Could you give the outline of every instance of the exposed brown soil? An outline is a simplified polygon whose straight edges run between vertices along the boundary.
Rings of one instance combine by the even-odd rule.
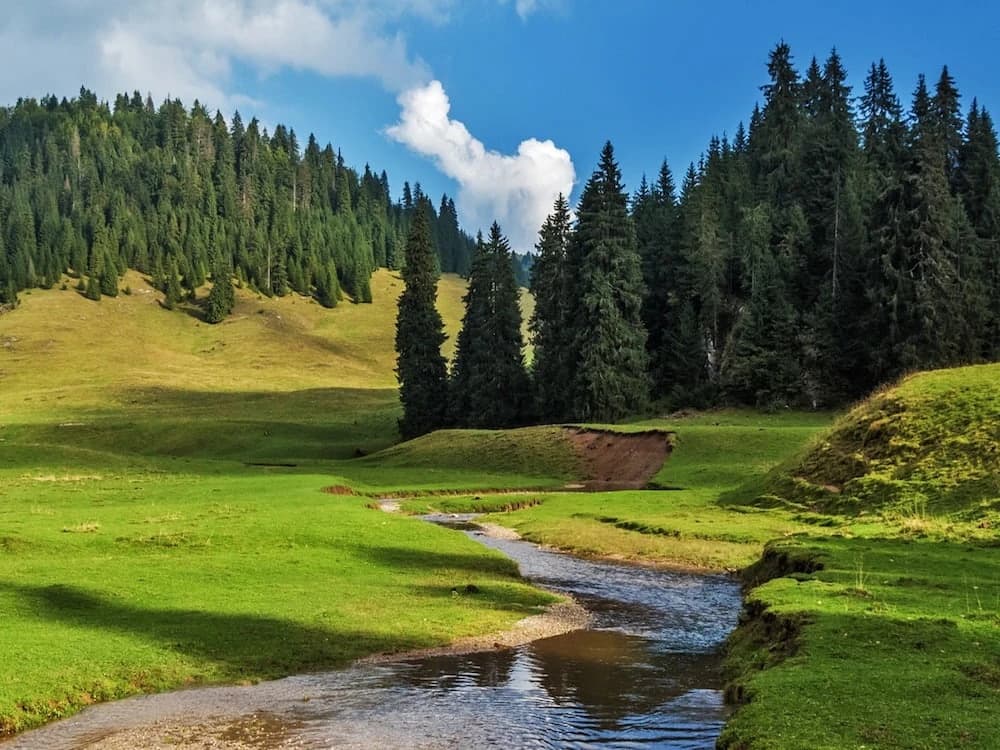
[[[578,489],[594,491],[644,488],[661,468],[671,452],[673,433],[657,430],[629,433],[572,427],[566,427],[566,434],[580,458],[587,478]]]
[[[340,485],[338,486],[328,486],[323,488],[322,492],[329,494],[343,496],[351,496],[356,494],[352,488]]]

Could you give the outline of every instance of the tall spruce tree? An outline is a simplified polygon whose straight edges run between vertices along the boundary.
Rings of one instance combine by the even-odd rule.
[[[533,363],[532,370],[537,415],[544,421],[553,422],[567,419],[571,411],[570,388],[574,366],[572,347],[572,322],[569,317],[571,287],[568,275],[567,252],[571,234],[571,219],[567,200],[561,193],[556,200],[552,212],[542,225],[536,247],[537,253],[531,272],[531,290],[535,300],[535,308],[529,323],[533,346]]]
[[[498,224],[494,222],[487,242],[479,241],[470,272],[469,287],[464,297],[465,311],[462,328],[458,337],[451,384],[454,421],[464,426],[495,429],[514,426],[525,420],[529,406],[528,378],[525,368],[518,286],[515,282],[512,251]]]
[[[896,296],[894,268],[899,264],[899,227],[905,212],[903,204],[903,182],[908,160],[906,145],[907,135],[900,104],[891,75],[884,60],[872,65],[864,86],[865,90],[860,103],[863,165],[861,189],[865,231],[865,257],[860,267],[864,279],[863,306],[854,310],[861,339],[865,344],[860,353],[859,373],[865,376],[858,394],[896,373],[892,342],[893,316]]]
[[[960,155],[959,188],[971,224],[976,234],[976,251],[979,276],[967,275],[967,283],[975,286],[967,295],[982,305],[981,358],[988,360],[1000,360],[1000,158],[998,154],[997,137],[990,114],[974,100],[969,113],[966,126],[966,139]]]
[[[864,389],[857,377],[859,358],[856,343],[858,336],[856,308],[863,301],[861,264],[863,256],[863,223],[859,191],[860,154],[846,71],[835,49],[827,60],[818,79],[809,85],[815,96],[807,103],[802,145],[802,206],[809,228],[809,238],[797,272],[798,308],[802,314],[801,357],[808,400],[813,404],[837,402]]]
[[[568,252],[569,272],[573,280],[571,317],[576,368],[572,385],[572,417],[578,420],[613,421],[644,409],[648,403],[649,385],[647,370],[646,331],[642,321],[643,284],[640,259],[636,247],[634,228],[628,212],[628,202],[612,146],[609,141],[602,151],[599,164],[584,188],[577,211],[577,221]]]
[[[399,422],[399,431],[406,440],[446,426],[448,410],[448,378],[446,362],[440,348],[446,339],[442,318],[436,307],[438,272],[426,214],[418,202],[414,215],[405,251],[407,263],[401,274],[406,287],[399,300],[396,327],[395,347],[398,356],[396,372],[399,383],[403,415]]]
[[[694,164],[690,164],[683,180],[675,230],[675,248],[666,263],[664,285],[658,293],[665,295],[661,335],[656,348],[651,350],[651,365],[655,392],[668,396],[673,406],[686,406],[699,404],[707,386],[709,366],[702,323],[701,305],[696,289],[694,262],[704,238],[711,237],[717,228],[717,217],[709,211],[703,211],[700,175]]]
[[[213,285],[206,301],[205,313],[206,321],[213,324],[219,323],[230,314],[235,304],[235,292],[228,268],[220,263],[213,273]]]
[[[890,339],[893,349],[893,362],[896,372],[946,365],[955,361],[958,331],[958,291],[953,240],[954,207],[947,177],[945,146],[925,80],[921,75],[913,99],[909,145],[909,159],[903,180],[902,207],[904,212],[901,218],[895,256],[890,267],[895,293],[891,316]]]
[[[637,238],[637,248],[641,258],[645,292],[642,309],[643,321],[648,333],[647,344],[653,395],[664,396],[677,384],[670,365],[676,354],[669,340],[674,326],[678,324],[679,287],[683,273],[678,241],[678,220],[677,199],[672,173],[665,160],[661,165],[655,182],[646,189],[640,189],[633,200],[632,214]]]

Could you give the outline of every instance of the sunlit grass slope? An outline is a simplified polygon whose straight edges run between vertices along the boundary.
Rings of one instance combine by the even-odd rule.
[[[413,493],[460,489],[501,490],[512,488],[536,488],[557,485],[582,478],[582,466],[570,442],[564,438],[562,427],[542,426],[508,430],[441,430],[347,463],[338,464],[335,469],[360,491],[389,493],[398,492]]]
[[[25,293],[20,309],[0,317],[0,430],[21,429],[20,441],[104,450],[218,457],[264,461],[278,457],[307,460],[352,456],[359,449],[368,453],[394,443],[398,403],[395,378],[394,327],[396,301],[403,288],[397,274],[380,269],[373,278],[374,304],[357,306],[346,300],[330,311],[299,295],[272,299],[238,289],[235,314],[215,327],[199,320],[193,308],[170,312],[161,308],[160,295],[132,271],[125,279],[133,294],[91,302],[71,288]],[[451,356],[461,316],[465,281],[449,274],[440,280],[439,301],[449,337],[444,351]]]
[[[880,511],[915,516],[928,515],[972,519],[985,518],[1000,525],[1000,364],[925,372],[907,378],[895,387],[886,388],[850,411],[793,463],[776,473],[766,488],[780,500],[807,504],[817,509],[847,513]]]
[[[725,731],[721,746],[737,748],[997,748],[1000,742],[1000,562],[1000,364],[918,373],[860,403],[799,455],[775,471],[764,484],[768,493],[755,500],[827,526],[848,525],[854,532],[772,542],[762,562],[748,571],[748,581],[768,581],[751,592],[749,621],[733,642],[734,689],[744,704]]]
[[[165,311],[144,279],[131,272],[125,281],[133,293],[92,303],[70,289],[25,293],[21,307],[0,320],[0,734],[29,727],[98,700],[193,683],[252,680],[342,664],[362,654],[444,643],[459,636],[502,629],[552,599],[521,582],[512,563],[455,533],[368,510],[365,498],[328,495],[321,488],[347,481],[354,453],[377,451],[395,442],[394,315],[401,281],[382,270],[373,278],[374,305],[354,305],[346,300],[332,312],[298,296],[270,300],[240,289],[234,316],[216,327],[201,322],[194,308]],[[371,487],[391,481],[420,486],[432,467],[389,456],[384,476],[374,463],[356,470]],[[452,341],[458,328],[464,281],[446,276],[440,284],[440,304]],[[468,465],[447,464],[436,480],[470,487],[481,462],[468,453]],[[497,480],[515,484],[506,465],[496,465]],[[555,456],[544,471],[565,471],[565,457]],[[532,483],[557,481],[543,471]]]

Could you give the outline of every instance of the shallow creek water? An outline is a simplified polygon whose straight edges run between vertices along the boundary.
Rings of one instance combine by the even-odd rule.
[[[155,746],[295,748],[556,748],[623,747],[712,748],[728,713],[722,698],[719,647],[735,625],[740,605],[740,589],[733,579],[582,560],[542,549],[526,542],[486,538],[464,519],[432,519],[460,526],[476,540],[517,560],[524,576],[551,590],[571,594],[595,615],[589,628],[534,642],[518,648],[465,655],[428,657],[398,662],[360,665],[339,671],[297,676],[247,687],[204,688],[140,697],[92,707],[76,716],[0,744],[1,748],[82,748],[126,730],[150,726],[161,729],[148,735]]]

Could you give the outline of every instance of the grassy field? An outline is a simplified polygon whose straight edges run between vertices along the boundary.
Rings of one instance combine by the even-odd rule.
[[[995,718],[1000,696],[1000,365],[914,376],[843,415],[717,411],[618,425],[619,430],[673,430],[674,451],[648,491],[576,493],[557,490],[582,472],[578,459],[556,429],[444,432],[394,447],[398,408],[392,372],[392,323],[399,278],[380,271],[373,281],[375,304],[324,310],[305,298],[265,299],[241,291],[234,318],[209,327],[191,310],[163,311],[142,278],[130,274],[131,295],[92,304],[71,290],[26,293],[21,309],[0,317],[0,641],[0,732],[21,730],[98,700],[195,683],[244,681],[342,664],[364,653],[410,649],[501,628],[547,604],[552,597],[522,584],[510,562],[459,535],[367,509],[373,495],[409,496],[407,510],[480,510],[533,540],[587,555],[743,573],[750,588],[745,618],[730,647],[730,698],[739,705],[720,742],[733,749],[999,747]],[[443,278],[439,302],[453,340],[461,309],[462,280]],[[326,487],[347,488],[357,496],[322,492]],[[472,582],[479,593],[454,595]]]
[[[515,527],[530,539],[582,554],[686,566],[741,570],[750,589],[744,620],[729,646],[730,700],[740,705],[720,739],[720,747],[753,750],[872,748],[1000,748],[1000,541],[1000,364],[920,374],[882,392],[834,422],[821,415],[720,412],[620,426],[627,430],[656,426],[676,431],[676,449],[654,482],[671,490],[592,494],[535,493],[526,508],[490,516],[490,520]],[[489,510],[503,508],[506,499],[449,497],[409,501],[410,509]]]
[[[592,493],[535,493],[523,499],[536,505],[490,519],[516,528],[525,538],[585,556],[611,557],[695,568],[737,570],[757,560],[767,540],[809,530],[810,526],[788,514],[768,512],[752,507],[722,505],[718,499],[751,481],[762,482],[767,472],[803,446],[813,435],[831,423],[832,417],[825,414],[763,414],[746,411],[723,411],[662,420],[649,420],[616,427],[624,431],[640,431],[653,427],[676,432],[674,452],[653,480],[654,485],[670,489]],[[412,511],[432,509],[445,511],[490,510],[493,501],[503,507],[509,504],[509,499],[448,497],[410,500],[403,506]]]
[[[570,450],[551,449],[544,430],[500,445],[487,433],[468,441],[468,451],[493,448],[496,464],[432,461],[443,446],[432,437],[373,461],[347,461],[356,451],[373,452],[394,443],[397,409],[391,341],[399,280],[384,270],[374,276],[374,305],[342,304],[330,312],[303,298],[265,299],[241,291],[234,317],[219,326],[205,325],[191,310],[163,311],[143,278],[130,273],[131,294],[93,304],[72,290],[25,293],[21,308],[0,318],[0,642],[0,733],[25,729],[95,701],[193,683],[246,681],[343,664],[363,654],[441,644],[463,635],[496,631],[545,606],[553,598],[521,582],[512,563],[455,533],[366,509],[367,498],[326,494],[322,487],[349,484],[364,492],[399,485],[445,488],[477,485],[485,476],[498,486],[552,485],[576,471]],[[445,276],[439,302],[454,340],[465,282]],[[536,475],[516,477],[512,461],[544,446],[549,459],[535,461]],[[478,593],[454,596],[471,582]]]

